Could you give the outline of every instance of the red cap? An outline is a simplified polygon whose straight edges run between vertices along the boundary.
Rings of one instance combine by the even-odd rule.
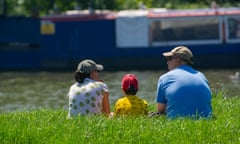
[[[137,77],[133,74],[127,74],[123,76],[122,81],[122,86],[121,86],[123,90],[128,91],[126,90],[130,90],[131,86],[132,85],[135,90],[138,90],[138,82]]]

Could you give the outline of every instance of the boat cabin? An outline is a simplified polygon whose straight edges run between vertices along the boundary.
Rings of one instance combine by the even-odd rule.
[[[186,10],[176,10],[158,9],[133,11],[127,11],[121,12],[118,16],[116,21],[117,33],[117,41],[118,47],[129,47],[133,46],[148,47],[171,46],[178,45],[206,45],[213,44],[236,43],[240,43],[240,8],[219,8],[217,9],[208,9]],[[136,14],[138,11],[138,15]]]

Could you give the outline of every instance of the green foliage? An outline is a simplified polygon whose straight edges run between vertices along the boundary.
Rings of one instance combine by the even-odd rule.
[[[144,4],[146,7],[151,8],[169,8],[174,9],[185,8],[183,9],[190,8],[195,8],[210,7],[212,1],[208,0],[86,0],[31,0],[5,0],[7,3],[7,15],[11,16],[14,15],[23,15],[30,16],[41,15],[45,15],[51,13],[62,12],[67,10],[80,9],[87,9],[91,7],[95,9],[106,9],[113,10],[134,9],[138,9],[139,5],[140,2]],[[240,5],[239,0],[215,0],[219,6],[224,7],[238,6]]]

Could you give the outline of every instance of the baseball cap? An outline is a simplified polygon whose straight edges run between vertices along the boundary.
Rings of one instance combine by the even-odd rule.
[[[164,51],[163,56],[167,57],[178,56],[182,59],[189,63],[189,64],[193,64],[193,55],[190,49],[184,46],[179,46],[177,47],[176,47],[169,52],[165,52]]]
[[[122,84],[121,86],[123,90],[127,91],[131,90],[129,91],[138,90],[138,81],[136,75],[132,74],[127,74],[123,76],[122,80]]]
[[[96,70],[98,71],[102,71],[103,70],[103,66],[100,64],[96,64],[94,61],[90,59],[87,59],[82,61],[78,64],[77,71],[78,71],[82,73],[90,73]]]

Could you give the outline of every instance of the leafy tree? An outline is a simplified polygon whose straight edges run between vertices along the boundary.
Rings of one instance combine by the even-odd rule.
[[[80,9],[89,9],[87,8],[91,7],[94,9],[103,9],[114,10],[133,9],[137,9],[139,6],[139,2],[143,3],[146,7],[151,8],[169,8],[173,9],[180,8],[189,8],[206,7],[210,7],[211,3],[213,0],[0,0],[0,2],[2,1],[6,1],[7,5],[6,7],[7,13],[8,16],[17,15],[33,16],[44,15],[53,13],[62,12],[67,10]],[[215,0],[216,3],[221,6],[240,6],[240,4],[239,0]]]

